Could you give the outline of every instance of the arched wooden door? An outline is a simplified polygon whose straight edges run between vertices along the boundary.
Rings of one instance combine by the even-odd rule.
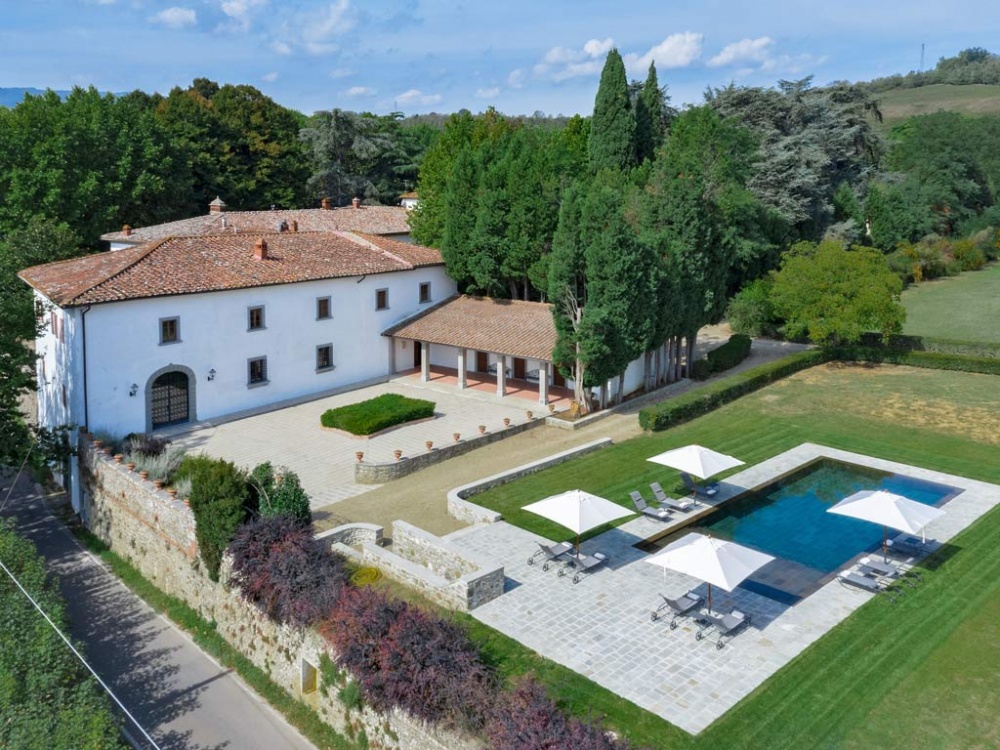
[[[190,420],[189,403],[189,377],[186,373],[178,371],[171,371],[161,375],[154,380],[151,387],[151,423],[153,429],[186,422]]]

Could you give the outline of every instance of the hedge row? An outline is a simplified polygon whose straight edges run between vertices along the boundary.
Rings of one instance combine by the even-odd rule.
[[[857,361],[880,362],[924,368],[996,375],[1000,375],[1000,358],[990,357],[974,357],[923,351],[906,351],[897,349],[858,346],[854,347],[841,347],[831,352],[832,358],[843,361]]]
[[[890,336],[888,341],[884,342],[880,334],[874,333],[869,333],[862,336],[859,345],[866,348],[928,352],[943,354],[959,355],[967,357],[994,358],[1000,358],[1000,344],[985,342],[974,342],[932,338],[899,334]]]
[[[435,407],[434,402],[406,397],[390,393],[362,402],[328,410],[321,415],[321,423],[324,427],[341,429],[356,435],[369,435],[396,425],[433,416]]]
[[[639,414],[640,425],[644,430],[660,431],[710,412],[723,405],[794,373],[828,360],[828,356],[823,350],[815,349],[798,353],[778,361],[765,364],[719,381],[715,383],[661,403],[642,409]]]

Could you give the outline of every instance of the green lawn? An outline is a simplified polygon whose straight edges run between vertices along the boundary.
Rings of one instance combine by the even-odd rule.
[[[902,302],[908,314],[903,333],[925,337],[1000,344],[1000,289],[1000,263],[994,263],[983,270],[921,283],[903,291]]]
[[[894,125],[909,117],[942,110],[952,111],[969,115],[1000,114],[1000,86],[980,84],[960,85],[937,84],[923,87],[894,89],[877,94],[885,124]]]
[[[895,604],[877,598],[797,658],[696,739],[622,701],[618,706],[607,692],[580,678],[540,671],[555,693],[574,711],[606,714],[606,723],[641,745],[660,748],[990,747],[1000,742],[994,718],[1000,708],[1000,512],[993,512],[946,547],[947,557],[930,562],[920,587]],[[525,503],[577,486],[627,505],[629,490],[659,479],[669,489],[677,474],[644,460],[657,452],[695,442],[736,455],[753,464],[805,441],[809,441],[1000,484],[1000,383],[995,376],[888,367],[867,367],[832,364],[806,371],[668,432],[637,438],[477,496],[474,500],[504,513],[509,521],[559,540],[571,534],[517,509]],[[486,641],[517,664],[531,659],[496,635]]]

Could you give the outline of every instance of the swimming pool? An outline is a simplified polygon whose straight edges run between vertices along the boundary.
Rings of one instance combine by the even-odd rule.
[[[642,547],[652,552],[690,532],[697,531],[740,543],[774,556],[776,560],[748,578],[742,586],[785,603],[793,603],[816,590],[861,553],[875,551],[881,545],[883,529],[876,524],[825,512],[834,504],[857,491],[883,489],[929,505],[940,506],[962,491],[956,488],[829,459],[820,459],[775,482],[733,498],[715,511],[677,532]]]

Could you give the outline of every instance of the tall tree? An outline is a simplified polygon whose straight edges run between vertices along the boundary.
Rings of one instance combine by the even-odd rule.
[[[313,199],[328,197],[337,205],[347,205],[355,197],[377,197],[377,190],[373,177],[374,167],[378,159],[394,147],[393,139],[379,117],[334,109],[317,112],[310,118],[309,125],[301,130],[300,137],[308,147],[313,166],[308,183]]]
[[[601,76],[591,123],[589,147],[590,168],[595,173],[603,169],[626,170],[635,164],[635,144],[636,123],[628,92],[628,85],[624,63],[617,49],[612,49],[608,54]]]
[[[635,114],[636,126],[636,159],[638,163],[655,158],[656,150],[662,145],[665,134],[665,117],[663,97],[658,81],[655,64],[651,61],[647,77],[639,94],[636,98]]]

